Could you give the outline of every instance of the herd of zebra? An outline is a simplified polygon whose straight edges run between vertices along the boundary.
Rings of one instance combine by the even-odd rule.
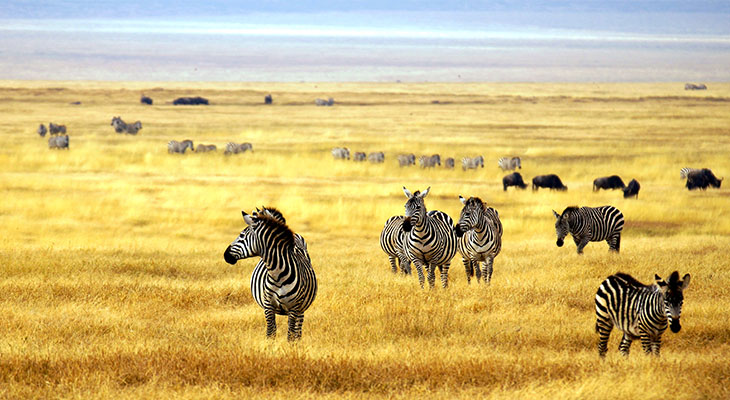
[[[412,153],[410,154],[398,154],[396,157],[400,167],[405,167],[417,164],[422,168],[433,168],[437,166],[442,166],[441,160],[441,156],[438,154],[416,156]],[[385,160],[385,153],[381,151],[372,153],[358,152],[353,153],[352,160],[358,162],[369,161],[372,163],[383,163]],[[482,155],[474,157],[465,157],[461,159],[463,171],[480,167],[484,168],[484,159]],[[504,170],[514,170],[521,167],[521,161],[520,157],[504,157],[499,159],[498,166]],[[336,160],[351,160],[351,153],[348,147],[336,147],[331,150],[332,157]],[[447,169],[453,169],[455,166],[455,160],[452,156],[444,159],[443,167]]]
[[[119,134],[123,133],[132,135],[136,135],[142,128],[142,124],[139,120],[132,124],[129,124],[122,120],[122,117],[116,116],[112,118],[110,125],[114,128],[115,132]]]
[[[40,124],[36,131],[40,137],[44,137],[47,133],[51,135],[48,140],[48,145],[49,149],[69,149],[69,136],[66,134],[67,130],[65,125],[59,124],[55,124],[52,122],[50,122],[47,129],[44,124]]]
[[[435,268],[439,269],[443,288],[448,287],[448,272],[451,260],[458,250],[465,268],[467,283],[476,273],[477,283],[482,278],[487,286],[491,282],[494,258],[500,253],[503,228],[497,211],[477,197],[458,197],[463,206],[457,224],[445,213],[437,210],[426,211],[424,199],[431,190],[411,192],[403,187],[406,196],[405,215],[396,215],[387,220],[380,235],[380,245],[388,257],[392,272],[397,273],[399,263],[401,272],[406,275],[411,275],[411,264],[416,265],[420,286],[424,287],[423,268],[427,270],[429,286],[434,288]],[[662,334],[668,326],[675,333],[681,329],[680,319],[684,291],[690,283],[690,274],[685,275],[680,281],[678,271],[673,271],[668,282],[656,275],[654,285],[644,285],[628,274],[620,273],[610,276],[600,285],[595,297],[596,331],[599,336],[598,351],[601,358],[605,356],[609,336],[614,326],[624,333],[618,350],[627,357],[632,340],[640,339],[645,353],[659,355]],[[560,214],[554,211],[558,247],[562,247],[564,239],[570,232],[580,255],[589,241],[607,241],[610,251],[618,253],[620,249],[620,238],[624,223],[623,214],[613,206],[595,207],[568,207]]]
[[[191,152],[199,153],[210,152],[217,152],[217,146],[213,144],[205,145],[207,144],[200,144],[194,147],[194,142],[188,139],[181,141],[172,140],[168,142],[168,153],[172,154],[175,153],[184,154],[189,147]],[[248,142],[240,143],[228,142],[225,147],[224,155],[227,155],[243,153],[249,150],[253,152],[252,144]]]

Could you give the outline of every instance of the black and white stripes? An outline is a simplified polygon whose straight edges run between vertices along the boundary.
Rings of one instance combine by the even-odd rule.
[[[488,207],[479,197],[472,197],[468,199],[458,196],[463,206],[458,223],[454,228],[457,238],[457,248],[462,257],[466,272],[467,281],[469,284],[476,269],[477,282],[483,276],[485,284],[489,284],[491,280],[494,258],[501,252],[502,225],[497,212],[494,208]],[[483,264],[480,273],[480,262]]]
[[[624,218],[622,213],[616,208],[612,206],[604,206],[595,208],[587,207],[567,207],[562,214],[552,211],[556,219],[555,226],[557,237],[557,246],[561,248],[568,233],[572,235],[577,247],[578,254],[582,253],[584,248],[589,241],[601,241],[606,240],[609,245],[609,250],[618,252],[620,248],[620,238],[624,223]]]
[[[380,245],[382,249],[388,256],[391,267],[393,273],[397,273],[398,269],[396,262],[400,263],[400,267],[403,274],[409,275],[411,273],[410,260],[405,254],[403,248],[403,242],[405,235],[403,228],[404,216],[391,216],[386,222],[380,236]]]

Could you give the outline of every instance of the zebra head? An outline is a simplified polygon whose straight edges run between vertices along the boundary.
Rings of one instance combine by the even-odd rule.
[[[403,221],[403,230],[409,233],[414,225],[420,225],[426,216],[426,211],[424,201],[424,199],[430,191],[430,186],[422,193],[418,191],[411,193],[404,185],[403,189],[405,194],[408,199],[405,205],[405,217]]]
[[[578,209],[575,207],[569,207],[564,210],[562,215],[553,210],[552,212],[556,218],[555,226],[557,238],[556,244],[558,247],[562,247],[564,243],[564,239],[570,231],[569,221],[571,212],[572,212]]]
[[[260,251],[261,245],[254,232],[257,220],[256,212],[253,216],[249,215],[244,211],[242,211],[243,218],[247,226],[231,244],[227,248],[224,253],[224,258],[227,263],[234,265],[238,260],[260,255]]]
[[[294,234],[285,223],[283,216],[278,210],[271,208],[264,208],[263,210],[255,212],[249,216],[244,210],[242,213],[244,221],[248,225],[224,252],[224,260],[233,266],[238,260],[256,256],[260,256],[265,260],[271,256],[277,247],[295,246],[295,238]],[[302,246],[306,249],[306,244]]]
[[[477,197],[470,197],[468,200],[460,195],[459,198],[464,207],[462,209],[458,223],[454,226],[454,232],[457,237],[461,237],[467,231],[475,227],[484,216],[485,206],[482,200]]]
[[[655,275],[656,284],[664,299],[665,312],[672,332],[676,333],[681,330],[680,319],[681,311],[683,303],[683,292],[689,285],[691,276],[687,273],[680,281],[678,271],[675,271],[670,275],[669,282],[665,282],[661,277]]]

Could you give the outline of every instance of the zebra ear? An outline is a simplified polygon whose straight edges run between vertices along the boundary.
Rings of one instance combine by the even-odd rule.
[[[463,196],[459,195],[459,199],[461,203],[465,205],[466,204],[466,200]]]
[[[246,224],[250,226],[254,224],[253,218],[244,211],[242,211],[243,218]]]
[[[664,293],[667,291],[669,286],[668,285],[659,275],[655,274],[655,280],[656,284],[661,292]]]
[[[560,213],[559,215],[556,211],[552,210],[553,214],[554,215],[556,219],[560,219]]]
[[[430,185],[426,190],[419,195],[420,198],[425,198],[427,194],[428,194],[430,190]]]
[[[691,276],[689,275],[691,274],[686,274],[682,279],[682,287],[681,285],[682,290],[685,290],[689,285]]]
[[[403,190],[407,198],[409,198],[409,199],[413,197],[412,193],[407,189],[405,188],[407,187],[403,186]]]

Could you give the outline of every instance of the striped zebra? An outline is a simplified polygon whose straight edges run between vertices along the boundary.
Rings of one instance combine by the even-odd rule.
[[[430,156],[423,156],[419,157],[418,161],[421,168],[432,168],[436,166],[437,165],[441,166],[441,159],[439,154],[434,154]]]
[[[184,140],[181,142],[174,140],[168,141],[168,153],[172,154],[173,153],[177,153],[184,154],[188,147],[192,152],[194,148],[192,140]]]
[[[504,171],[510,170],[514,170],[518,168],[521,169],[521,161],[520,157],[503,157],[498,160],[498,166]]]
[[[553,210],[553,213],[556,218],[555,226],[557,235],[557,246],[562,247],[564,238],[569,232],[572,236],[577,246],[577,253],[582,255],[583,249],[590,241],[601,241],[606,240],[609,246],[610,251],[619,252],[620,246],[620,237],[624,224],[624,218],[622,213],[615,207],[608,205],[594,208],[588,207],[568,207],[563,211],[562,216]]]
[[[65,125],[58,125],[51,122],[50,121],[48,129],[51,135],[66,134],[67,130]]]
[[[369,162],[374,163],[383,163],[385,159],[385,155],[384,152],[371,152],[373,153],[368,154],[367,158]]]
[[[411,275],[410,261],[403,251],[403,242],[405,234],[403,230],[403,216],[391,216],[386,222],[380,235],[380,245],[382,250],[387,254],[394,275],[398,270],[396,260],[400,263],[401,272],[406,275]]]
[[[661,337],[668,326],[674,334],[681,330],[680,318],[683,301],[683,292],[689,285],[691,276],[687,273],[680,281],[678,272],[674,271],[667,282],[655,274],[655,285],[644,285],[628,274],[620,273],[610,276],[599,286],[595,299],[596,319],[595,329],[599,336],[598,351],[601,358],[605,357],[610,334],[614,326],[624,333],[618,349],[622,354],[627,357],[633,340],[640,339],[645,353],[660,356]]]
[[[44,124],[40,124],[38,128],[37,127],[37,132],[41,137],[45,137],[46,133],[47,133],[47,129]]]
[[[224,155],[236,154],[243,153],[249,150],[253,152],[252,144],[248,142],[242,143],[236,143],[230,142],[226,144],[226,148],[224,152]]]
[[[449,169],[453,169],[455,164],[455,162],[454,158],[450,157],[448,158],[446,158],[444,164],[444,168]]]
[[[475,169],[480,166],[483,168],[484,166],[483,156],[479,156],[475,157],[471,158],[472,157],[466,157],[462,158],[462,168],[465,172],[468,169]]]
[[[698,168],[685,167],[680,169],[680,179],[687,179],[690,173],[697,171],[698,171],[702,170]]]
[[[479,197],[470,197],[468,200],[459,195],[459,199],[463,205],[459,220],[454,229],[457,239],[457,248],[462,257],[466,272],[467,282],[471,283],[471,278],[476,271],[477,283],[483,275],[485,284],[490,284],[493,269],[494,258],[501,252],[501,240],[503,229],[497,210],[487,206]],[[482,262],[481,274],[479,267]]]
[[[399,164],[400,167],[414,165],[416,161],[415,155],[411,153],[412,154],[399,154],[397,157]]]
[[[353,161],[362,162],[364,162],[365,161],[367,157],[366,153],[362,152],[355,152],[353,156]]]
[[[210,145],[200,144],[195,148],[195,152],[198,153],[209,152],[213,152],[217,151],[217,146],[212,144]]]
[[[62,135],[64,136],[58,135],[60,136],[53,136],[49,137],[48,143],[49,149],[69,149],[69,135]]]
[[[405,205],[405,217],[403,221],[403,228],[405,235],[403,244],[404,252],[416,267],[420,285],[424,287],[423,267],[427,268],[429,285],[432,289],[435,285],[435,268],[439,267],[443,288],[448,287],[448,269],[456,251],[456,237],[452,229],[453,221],[447,214],[435,210],[428,212],[425,207],[424,199],[430,191],[430,187],[423,192],[412,193],[403,187],[404,193],[408,199]]]
[[[331,153],[334,159],[345,159],[349,160],[350,158],[350,151],[348,148],[344,147],[336,147],[331,150]]]
[[[263,288],[255,285],[260,278],[252,278],[252,293],[261,300],[259,304],[263,307],[267,325],[266,334],[268,338],[274,338],[276,334],[276,324],[275,315],[288,315],[288,341],[300,340],[304,314],[316,298],[317,280],[306,248],[302,248],[295,235],[284,222],[268,212],[262,212],[251,215],[242,212],[246,227],[224,252],[224,260],[233,266],[238,260],[260,255],[266,269]]]

